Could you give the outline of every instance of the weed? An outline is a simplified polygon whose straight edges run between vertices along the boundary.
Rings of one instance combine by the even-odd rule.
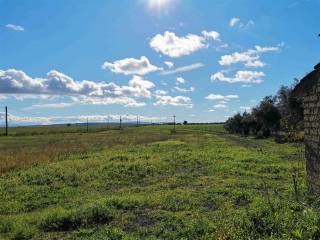
[[[96,225],[103,224],[110,222],[113,218],[113,214],[111,210],[107,207],[102,204],[97,203],[92,205],[81,208],[82,209],[74,210],[56,209],[49,212],[39,224],[39,228],[45,231],[68,231],[80,228],[81,227],[88,227]]]
[[[136,128],[125,127],[122,131],[97,126],[88,133],[84,133],[81,127],[65,127],[25,128],[13,129],[16,133],[7,138],[0,138],[0,238],[9,239],[145,239],[151,240],[164,239],[315,239],[320,235],[320,202],[307,196],[305,182],[305,163],[299,157],[302,148],[301,144],[286,143],[279,145],[271,139],[258,140],[251,137],[242,137],[225,134],[222,125],[178,125],[174,134],[170,132],[173,126],[147,126]]]

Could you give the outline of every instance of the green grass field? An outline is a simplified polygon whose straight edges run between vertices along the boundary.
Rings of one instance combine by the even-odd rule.
[[[76,130],[71,132],[60,130],[29,128],[12,129],[14,136],[0,137],[0,239],[180,239],[317,239],[320,235],[320,220],[319,203],[306,195],[305,178],[305,165],[303,155],[303,146],[296,144],[276,144],[272,139],[260,140],[225,134],[222,125],[201,125],[197,126],[177,126],[177,133],[171,133],[172,126],[160,126],[128,127],[123,130],[94,129],[87,133]]]

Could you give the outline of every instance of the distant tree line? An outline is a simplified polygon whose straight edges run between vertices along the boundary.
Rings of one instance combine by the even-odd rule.
[[[238,113],[227,120],[224,126],[226,130],[230,133],[246,135],[255,135],[259,137],[268,137],[277,133],[289,133],[301,131],[302,127],[303,113],[302,102],[292,96],[292,92],[297,81],[296,83],[290,87],[286,86],[281,86],[279,90],[275,96],[268,96],[262,99],[262,100],[257,106],[253,108],[251,112]]]

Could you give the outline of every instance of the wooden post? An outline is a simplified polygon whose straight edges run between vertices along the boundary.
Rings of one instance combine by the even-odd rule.
[[[5,132],[6,130],[5,135],[8,136],[8,110],[6,105],[5,110],[5,125],[6,123]]]
[[[86,123],[87,129],[87,134],[89,131],[89,121],[87,117],[87,125]]]

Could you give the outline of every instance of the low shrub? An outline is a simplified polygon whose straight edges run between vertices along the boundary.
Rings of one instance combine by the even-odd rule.
[[[111,227],[107,226],[107,227],[100,229],[97,231],[92,232],[92,231],[87,232],[83,230],[79,230],[79,231],[75,233],[75,239],[82,240],[98,240],[96,239],[103,240],[122,240],[127,239],[134,240],[138,240],[138,238],[134,238],[132,237],[128,238],[128,234],[123,231],[123,230],[119,228]]]
[[[28,240],[32,239],[35,234],[35,230],[30,228],[29,226],[21,225],[15,229],[12,236],[11,237],[12,240]]]
[[[35,229],[31,226],[25,223],[20,220],[14,223],[12,221],[0,220],[0,235],[8,237],[4,239],[21,240],[28,240],[33,238],[33,237],[36,233],[36,229]]]
[[[1,234],[5,234],[10,232],[12,231],[14,226],[13,226],[12,222],[6,221],[4,219],[0,219],[0,232]]]
[[[93,226],[99,224],[105,224],[111,222],[113,219],[114,215],[110,208],[103,204],[95,203],[95,204],[82,208],[84,209],[74,210],[56,209],[48,213],[42,220],[39,224],[39,228],[44,231],[50,232],[51,231],[67,231],[77,229],[81,227],[88,227]]]
[[[156,237],[156,239],[164,239],[168,240],[183,239],[213,239],[216,231],[216,227],[214,223],[205,218],[201,218],[197,215],[193,215],[188,217],[178,214],[171,214],[166,216],[156,228],[154,234]]]
[[[278,143],[284,143],[291,142],[296,143],[305,141],[304,140],[304,133],[303,131],[299,131],[297,132],[288,132],[290,133],[284,132],[278,133],[275,137],[275,141]]]

